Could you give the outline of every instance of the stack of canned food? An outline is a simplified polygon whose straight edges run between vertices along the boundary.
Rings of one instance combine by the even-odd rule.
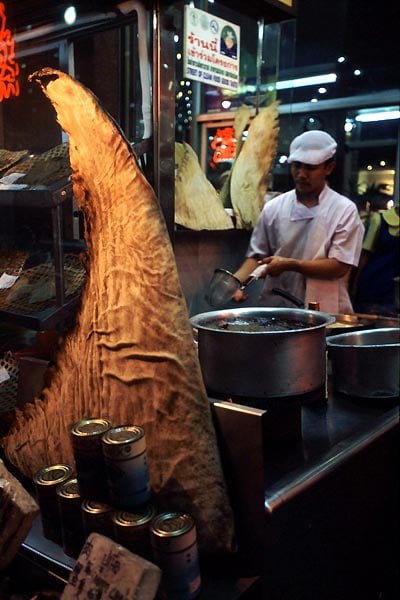
[[[197,597],[201,588],[195,524],[191,515],[184,512],[157,512],[152,496],[147,456],[146,441],[143,428],[136,425],[125,425],[114,427],[109,420],[101,418],[88,418],[75,423],[70,430],[76,471],[68,464],[47,465],[34,474],[34,480],[37,498],[40,507],[42,526],[44,536],[62,546],[66,555],[77,558],[88,535],[93,532],[107,536],[132,552],[159,565],[162,571],[162,588],[165,599],[190,600]]]

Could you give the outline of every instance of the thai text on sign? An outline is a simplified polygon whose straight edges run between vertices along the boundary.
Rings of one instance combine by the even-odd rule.
[[[19,73],[19,64],[15,61],[14,44],[14,40],[10,31],[6,26],[6,13],[4,3],[0,3],[0,101],[13,95],[18,96],[20,92],[19,83],[17,78]]]
[[[198,9],[185,5],[184,45],[184,77],[222,88],[238,91],[239,83],[240,37],[240,27],[237,25]]]

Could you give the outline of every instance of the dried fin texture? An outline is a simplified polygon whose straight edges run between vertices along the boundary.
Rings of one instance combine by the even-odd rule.
[[[278,101],[265,108],[260,110],[259,114],[253,119],[248,129],[248,135],[232,168],[230,193],[232,205],[237,219],[237,227],[248,229],[254,228],[262,208],[264,196],[267,190],[267,178],[276,155],[278,134]]]
[[[234,125],[234,129],[236,141],[236,147],[235,160],[238,156],[243,144],[243,134],[247,127],[251,118],[252,108],[246,105],[241,105],[235,112]],[[228,207],[232,207],[231,196],[230,194],[232,173],[234,162],[230,170],[226,172],[227,174],[224,180],[224,182],[219,194],[223,206]]]
[[[193,230],[224,230],[233,228],[232,220],[226,212],[216,190],[206,177],[199,163],[197,155],[190,145],[185,143],[175,143],[175,222],[180,225]]]
[[[251,121],[252,109],[249,105],[242,105],[235,111],[234,126],[235,136],[237,141],[236,152],[236,158],[237,158],[241,150],[243,143],[243,133],[248,127]]]
[[[148,449],[151,483],[160,506],[189,510],[196,520],[199,532],[199,546],[212,553],[233,549],[233,518],[227,494],[208,400],[204,387],[185,302],[180,285],[174,256],[163,218],[153,191],[138,168],[129,143],[92,93],[66,74],[46,68],[30,76],[39,83],[56,110],[58,122],[69,136],[74,195],[85,219],[88,275],[76,324],[64,340],[50,384],[33,404],[26,404],[9,434],[2,442],[8,459],[26,475],[30,476],[43,465],[60,461],[74,463],[69,436],[69,425],[84,417],[95,416],[109,417],[115,425],[133,423],[144,426]]]

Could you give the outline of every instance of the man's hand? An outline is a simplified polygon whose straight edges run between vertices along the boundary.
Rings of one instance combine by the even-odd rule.
[[[303,260],[290,258],[279,256],[268,256],[258,262],[267,265],[266,275],[274,277],[279,275],[285,271],[292,271],[300,273],[305,276],[321,279],[331,279],[343,277],[347,274],[351,266],[341,262],[334,258],[324,258],[312,260]]]
[[[294,259],[278,256],[270,256],[262,259],[260,262],[267,265],[266,274],[274,277],[279,275],[285,271],[291,271],[296,270],[295,266],[297,261]]]
[[[232,298],[232,300],[239,303],[242,302],[246,301],[249,297],[249,295],[244,293],[245,292],[241,289],[238,289],[235,293]]]

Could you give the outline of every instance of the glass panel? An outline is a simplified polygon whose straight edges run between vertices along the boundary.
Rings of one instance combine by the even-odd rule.
[[[49,102],[37,84],[28,82],[28,76],[35,71],[46,66],[58,69],[60,65],[60,45],[50,47],[22,57],[19,61],[21,73],[19,78],[20,82],[20,95],[16,97],[11,97],[0,103],[0,123],[2,131],[0,135],[0,146],[9,150],[18,150],[27,149],[33,152],[42,152],[61,143],[61,131],[54,118],[54,114],[49,108]]]
[[[294,42],[295,22],[291,20],[281,24],[264,22],[237,12],[220,3],[209,3],[206,8],[209,13],[240,26],[240,67],[238,92],[189,80],[183,78],[182,42],[183,32],[176,36],[177,71],[176,104],[176,141],[186,141],[194,147],[207,177],[219,191],[232,164],[236,145],[233,128],[235,110],[244,104],[253,109],[253,116],[260,108],[268,106],[277,98],[275,85],[280,66],[292,66],[294,57]],[[201,139],[197,140],[195,123],[201,114]],[[216,115],[220,115],[220,122],[215,122]],[[285,35],[281,36],[283,28]],[[206,121],[209,114],[210,120]]]
[[[240,25],[240,81],[238,93],[236,92],[215,86],[200,84],[199,101],[199,113],[234,110],[243,103],[254,106],[268,106],[275,98],[275,88],[268,85],[275,83],[279,66],[279,60],[289,64],[293,59],[293,47],[289,47],[289,33],[282,39],[280,24],[271,24],[259,25],[257,20],[238,13],[219,3],[208,4],[208,12],[218,17]],[[183,32],[176,36],[177,66],[177,136],[182,138],[185,129],[190,129],[191,125],[190,111],[193,108],[183,101],[182,91],[188,92],[188,88],[196,90],[199,86],[190,82],[182,82],[183,62],[181,58]],[[260,82],[257,78],[257,60],[259,39],[262,46],[261,51]],[[293,21],[286,25],[286,30],[292,32],[294,25]],[[281,49],[281,39],[285,43]]]
[[[144,125],[142,105],[143,100],[142,95],[139,60],[138,39],[138,26],[136,22],[121,28],[121,62],[122,60],[121,73],[123,74],[121,84],[121,102],[122,108],[120,124],[129,140],[136,142],[142,140],[144,136]],[[144,31],[139,35],[145,35]]]
[[[359,113],[355,111],[348,111],[346,119],[346,143],[349,150],[346,157],[347,169],[347,176],[350,183],[349,187],[351,192],[357,195],[364,194],[375,187],[379,187],[380,191],[388,195],[388,199],[393,198],[395,178],[396,146],[398,131],[398,120],[394,119],[379,121],[361,122],[357,120]],[[369,116],[378,115],[380,108],[370,109]]]
[[[236,146],[236,140],[234,136],[233,122],[222,122],[216,125],[211,124],[206,127],[205,135],[207,136],[206,150],[206,174],[208,179],[219,192],[224,184],[224,181],[232,165]]]
[[[113,29],[108,31],[103,31],[82,37],[74,40],[74,49],[75,77],[91,90],[100,100],[106,110],[118,121],[120,116],[119,93],[120,70],[119,61],[119,29]]]
[[[138,35],[137,20],[129,24],[84,36],[74,41],[75,77],[96,94],[104,107],[119,124],[129,140],[136,142],[143,138],[144,127],[142,109],[142,96],[139,64]]]

